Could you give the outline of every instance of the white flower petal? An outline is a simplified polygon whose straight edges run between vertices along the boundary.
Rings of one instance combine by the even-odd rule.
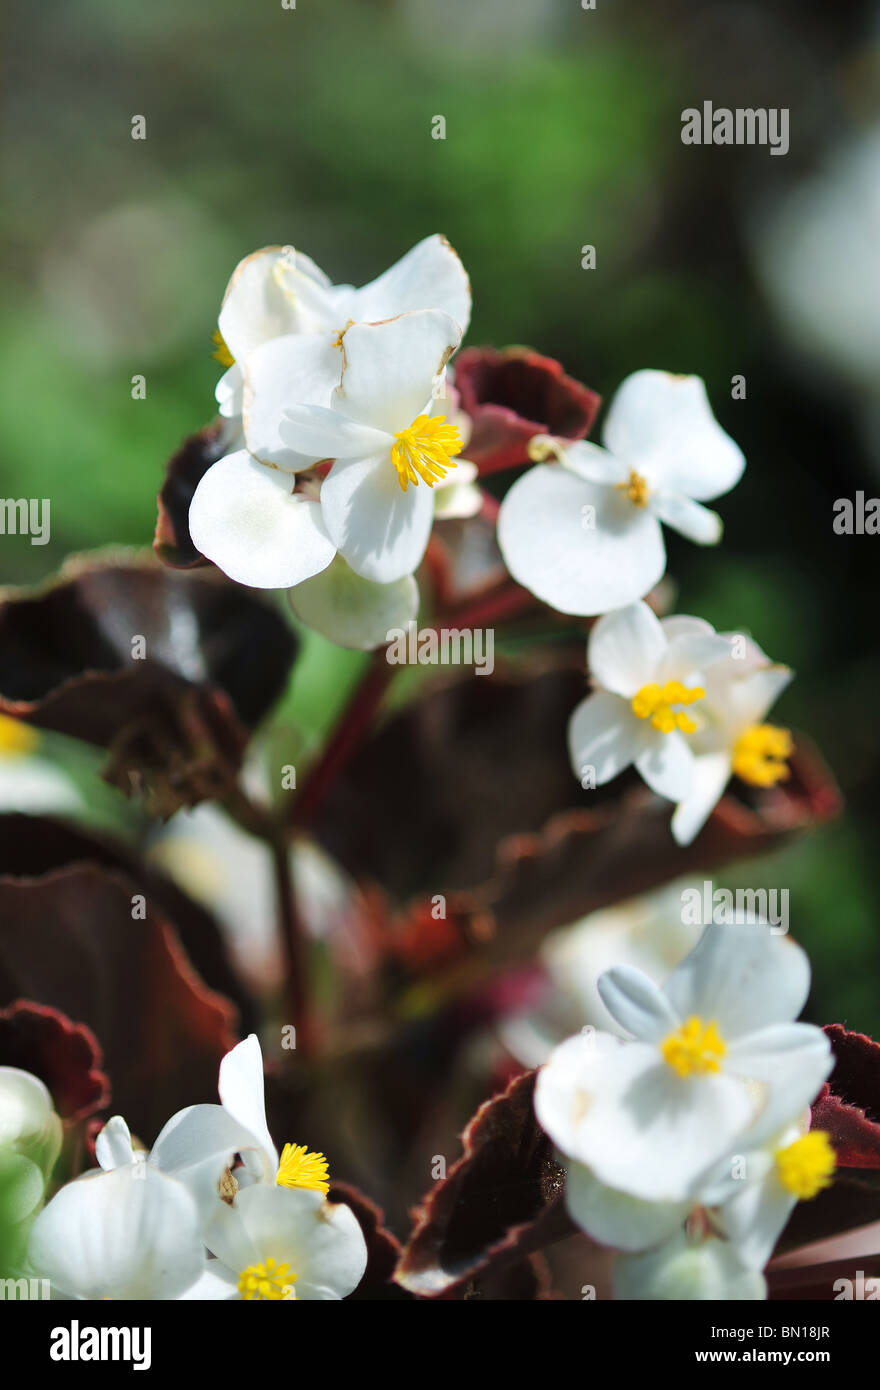
[[[397,472],[387,454],[378,457],[336,461],[322,485],[321,502],[324,521],[330,536],[352,568],[364,578],[380,584],[391,583],[415,571],[423,558],[433,522],[433,491],[423,483],[409,486],[406,492],[401,489]]]
[[[695,1015],[716,1021],[723,1037],[729,1041],[774,1023],[796,1019],[807,999],[810,977],[809,962],[803,950],[787,936],[773,933],[767,923],[743,922],[728,925],[708,924],[698,944],[672,974],[664,989],[682,1019]]]
[[[560,444],[561,454],[560,462],[563,466],[587,481],[608,487],[618,486],[628,480],[630,470],[625,463],[606,450],[591,442],[580,440]]]
[[[592,485],[559,465],[538,465],[517,480],[505,496],[499,512],[497,538],[506,565],[512,576],[539,598],[563,613],[591,616],[624,606],[646,594],[664,574],[666,559],[661,527],[648,508],[636,508],[613,489]]]
[[[726,1234],[736,1250],[737,1256],[747,1268],[761,1272],[766,1265],[796,1203],[796,1199],[780,1182],[774,1166],[762,1182],[741,1182],[741,1190],[722,1208],[722,1220]]]
[[[315,458],[347,458],[371,456],[390,451],[394,441],[393,436],[351,419],[338,410],[323,406],[303,404],[286,406],[278,434],[285,444]]]
[[[610,1188],[599,1182],[586,1167],[579,1164],[569,1164],[566,1169],[566,1206],[574,1221],[596,1241],[612,1248],[625,1251],[640,1251],[655,1245],[671,1236],[683,1225],[691,1206],[689,1201],[678,1203],[647,1202]]]
[[[245,364],[242,415],[245,439],[249,452],[261,462],[292,472],[300,471],[328,454],[301,448],[288,422],[287,408],[296,405],[330,406],[333,391],[340,381],[343,357],[329,333],[284,336],[263,344],[252,353]]]
[[[100,1131],[95,1141],[95,1155],[101,1168],[106,1171],[138,1162],[134,1152],[129,1127],[123,1118],[117,1115],[112,1117]]]
[[[331,327],[330,301],[326,293],[328,281],[309,258],[290,249],[275,246],[264,248],[244,258],[233,273],[227,288],[218,321],[219,330],[231,354],[238,364],[243,365],[253,350],[263,343],[277,337]]]
[[[641,751],[643,746],[637,721],[626,704],[619,696],[598,690],[579,704],[571,716],[568,729],[569,751],[573,770],[579,780],[585,777],[587,769],[593,769],[596,786],[603,785],[631,764]]]
[[[666,524],[697,544],[712,545],[719,543],[723,533],[723,524],[719,515],[682,494],[660,490],[652,495],[649,505],[656,516]]]
[[[259,588],[287,588],[319,573],[331,563],[337,549],[327,532],[320,504],[292,491],[294,484],[290,476],[257,463],[245,450],[220,459],[206,472],[195,491],[189,511],[189,531],[195,547],[236,582]]]
[[[431,401],[435,383],[459,343],[461,334],[457,323],[445,313],[422,309],[376,324],[360,323],[348,329],[343,338],[343,369],[341,383],[334,393],[333,405],[350,418],[392,434],[407,428],[419,414],[425,413]]]
[[[658,795],[672,801],[680,801],[690,792],[695,759],[685,736],[678,729],[666,734],[651,730],[654,735],[635,760],[635,767],[649,787]]]
[[[614,1019],[624,1031],[643,1042],[657,1042],[679,1027],[680,1020],[663,991],[640,970],[627,966],[618,966],[606,971],[599,977],[597,987],[602,1001]]]
[[[337,555],[331,565],[320,574],[290,590],[288,596],[292,610],[306,624],[340,646],[362,650],[371,650],[386,643],[390,629],[403,628],[417,616],[419,601],[418,585],[411,574],[388,584],[376,584],[355,573],[341,556]]]
[[[833,1067],[833,1057],[827,1037],[815,1026],[803,1023],[780,1023],[767,1026],[730,1045],[726,1061],[727,1068],[761,1084],[764,1089],[764,1107],[747,1133],[748,1142],[753,1148],[778,1133],[791,1116],[806,1112],[807,1108],[815,1099]]]
[[[695,376],[675,376],[661,371],[643,370],[628,376],[614,396],[603,431],[603,442],[612,453],[632,464],[637,472],[644,472],[652,487],[682,493],[701,502],[729,491],[739,479],[745,467],[745,460],[737,444],[723,431],[713,416],[703,381]]]
[[[766,1299],[766,1285],[762,1275],[744,1267],[731,1244],[714,1238],[693,1245],[682,1232],[651,1251],[621,1256],[615,1264],[613,1279],[614,1298],[618,1300],[663,1301],[760,1301]]]
[[[691,782],[689,791],[676,807],[671,825],[674,838],[679,845],[690,844],[702,828],[723,793],[731,775],[731,762],[729,752],[718,753],[694,757]]]
[[[657,672],[667,653],[667,640],[663,626],[647,604],[636,602],[605,615],[593,626],[588,643],[588,665],[592,676],[600,686],[629,700],[645,685],[657,680]]]
[[[458,324],[462,337],[466,332],[470,321],[471,295],[468,277],[458,256],[443,236],[435,234],[420,241],[397,262],[376,279],[350,294],[346,301],[347,316],[358,322],[374,322],[418,309],[436,309],[445,311]]]
[[[218,1187],[225,1170],[230,1167],[236,1152],[249,1161],[249,1171],[258,1170],[263,1182],[273,1182],[277,1168],[277,1153],[264,1148],[253,1133],[219,1105],[199,1104],[179,1112],[168,1121],[158,1136],[149,1156],[148,1164],[182,1183],[196,1200],[201,1222],[209,1220],[216,1206],[221,1204]]]
[[[273,1161],[277,1171],[278,1155],[267,1125],[265,1106],[263,1060],[258,1038],[253,1032],[223,1057],[219,1068],[218,1091],[223,1108],[241,1125],[250,1132]]]
[[[104,1173],[91,1174],[62,1188],[37,1218],[30,1235],[29,1258],[40,1277],[50,1278],[54,1291],[85,1299],[175,1299],[199,1278],[204,1268],[204,1254],[199,1235],[196,1205],[183,1185],[144,1164],[135,1164]]]
[[[215,389],[215,398],[217,402],[220,415],[227,419],[232,419],[241,414],[242,409],[244,380],[240,366],[237,362],[230,367],[219,380]]]

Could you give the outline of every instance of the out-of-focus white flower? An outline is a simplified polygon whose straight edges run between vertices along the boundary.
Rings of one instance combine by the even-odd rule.
[[[694,758],[691,788],[676,808],[672,821],[672,833],[679,844],[690,844],[704,824],[733,774],[755,786],[768,787],[788,777],[787,760],[794,748],[788,730],[761,721],[793,676],[789,668],[771,663],[758,646],[744,637],[730,637],[729,641],[743,643],[742,652],[705,670],[705,694],[700,704],[701,721],[692,743]]]
[[[540,436],[531,442],[533,458],[558,457],[558,464],[540,463],[515,482],[500,505],[497,540],[512,576],[544,601],[565,614],[595,615],[626,606],[646,594],[664,575],[666,558],[661,522],[701,544],[716,544],[721,538],[721,520],[701,504],[729,491],[738,481],[746,464],[740,449],[714,419],[701,378],[644,369],[626,378],[614,397],[603,430],[604,449],[585,441],[567,442]]]
[[[794,1022],[809,992],[809,966],[804,952],[789,939],[772,934],[767,923],[708,926],[697,945],[661,988],[634,968],[614,968],[601,977],[598,991],[628,1041],[600,1032],[578,1035],[559,1046],[538,1076],[535,1103],[538,1119],[564,1157],[570,1180],[568,1203],[574,1219],[591,1232],[595,1215],[595,1182],[621,1195],[621,1239],[610,1240],[609,1210],[600,1207],[605,1240],[622,1248],[639,1248],[638,1225],[643,1215],[655,1221],[649,1204],[692,1202],[700,1184],[737,1142],[754,1149],[814,1098],[831,1067],[829,1042],[818,1028]]]
[[[47,1088],[39,1078],[19,1068],[0,1066],[0,1188],[2,1192],[2,1219],[4,1227],[18,1225],[31,1216],[41,1203],[45,1187],[60,1152],[62,1140],[62,1124]]]
[[[695,945],[703,930],[701,923],[683,922],[682,891],[694,885],[681,881],[656,892],[586,916],[578,922],[553,933],[543,943],[539,958],[547,974],[547,986],[534,1009],[505,1021],[500,1030],[503,1042],[524,1067],[537,1067],[546,1061],[554,1046],[585,1026],[617,1034],[620,1028],[603,1003],[598,988],[599,977],[615,964],[635,967],[659,985]]]
[[[693,709],[704,698],[704,670],[730,654],[730,639],[717,635],[708,623],[694,617],[679,616],[660,620],[643,601],[605,615],[592,629],[588,644],[588,663],[595,689],[575,710],[569,725],[569,747],[573,769],[580,780],[589,776],[594,787],[609,781],[632,764],[655,793],[677,802],[690,792],[694,761],[687,739],[699,729],[699,712]]]
[[[708,1233],[693,1233],[683,1228],[660,1245],[640,1253],[621,1255],[615,1263],[612,1279],[614,1296],[617,1300],[636,1301],[758,1301],[766,1299],[766,1284],[762,1274],[743,1265],[736,1248]]]
[[[70,779],[53,762],[39,755],[40,734],[22,721],[0,714],[0,810],[37,814],[65,813],[79,809],[82,803]]]
[[[475,481],[478,475],[477,466],[465,459],[457,459],[450,465],[444,477],[438,480],[435,489],[435,515],[438,520],[442,520],[473,517],[478,514],[482,506],[482,494]]]
[[[185,1186],[147,1164],[133,1162],[106,1172],[94,1171],[63,1187],[40,1213],[31,1229],[28,1248],[30,1265],[39,1277],[50,1279],[53,1292],[74,1299],[104,1299],[177,1300],[200,1277],[206,1265],[196,1204]]]
[[[392,582],[380,584],[364,578],[353,570],[341,554],[337,554],[329,566],[320,573],[288,590],[288,598],[294,614],[309,627],[340,646],[360,650],[371,650],[385,643],[391,629],[404,628],[417,617],[419,605],[418,585],[413,575],[406,575]]]
[[[366,1245],[359,1223],[348,1206],[326,1202],[317,1192],[252,1186],[238,1193],[233,1204],[219,1203],[205,1237],[213,1256],[201,1281],[187,1293],[187,1299],[231,1299],[277,1301],[341,1300],[356,1288],[368,1263]]]

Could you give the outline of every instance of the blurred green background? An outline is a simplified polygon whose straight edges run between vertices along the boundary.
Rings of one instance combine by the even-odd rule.
[[[426,233],[444,231],[465,260],[476,296],[470,343],[531,343],[608,397],[625,374],[644,365],[703,375],[719,418],[745,449],[750,467],[736,492],[721,504],[727,532],[720,553],[670,541],[679,609],[752,634],[774,656],[799,672],[776,715],[815,737],[842,783],[850,806],[844,819],[810,840],[724,881],[790,888],[792,928],[814,958],[813,1017],[880,1033],[880,951],[878,947],[878,654],[874,621],[879,538],[833,534],[833,499],[880,491],[880,302],[876,13],[869,5],[701,3],[529,0],[300,0],[288,11],[276,0],[161,0],[120,6],[116,0],[12,0],[3,50],[6,133],[2,155],[1,494],[52,499],[51,544],[6,536],[0,545],[0,582],[31,583],[50,573],[69,552],[116,542],[149,544],[163,464],[181,438],[213,415],[212,332],[225,282],[239,258],[265,243],[294,243],[339,281],[370,280]],[[791,151],[782,159],[763,148],[690,148],[680,144],[681,111],[709,99],[717,106],[790,108]],[[358,659],[313,642],[300,680],[301,716],[332,709]],[[146,375],[146,400],[131,400],[130,378]],[[131,140],[132,116],[146,117],[147,139]],[[731,400],[731,377],[746,377],[746,400]],[[581,269],[583,245],[596,246],[597,269]],[[446,140],[431,139],[434,116],[446,117]]]

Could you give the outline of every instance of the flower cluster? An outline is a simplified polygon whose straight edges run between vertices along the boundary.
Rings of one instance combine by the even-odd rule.
[[[538,1076],[535,1099],[536,1116],[558,1149],[567,1172],[566,1201],[573,1220],[595,1240],[620,1252],[614,1270],[615,1296],[626,1299],[760,1299],[766,1291],[762,1272],[797,1200],[813,1198],[832,1180],[836,1156],[826,1133],[809,1129],[809,1106],[832,1068],[829,1043],[819,1028],[795,1021],[807,997],[811,972],[802,948],[763,922],[743,920],[734,925],[710,926],[662,987],[630,965],[603,972],[597,986],[615,1033],[589,1028],[558,1046]]]
[[[94,1148],[100,1166],[61,1188],[34,1220],[28,1242],[28,1272],[50,1281],[53,1294],[75,1299],[340,1300],[353,1291],[363,1276],[368,1255],[361,1227],[349,1206],[328,1202],[327,1160],[301,1146],[287,1144],[279,1157],[266,1123],[261,1050],[256,1036],[252,1034],[224,1057],[219,1072],[220,1105],[200,1104],[179,1111],[166,1123],[149,1154],[134,1146],[126,1121],[116,1115],[101,1129]]]

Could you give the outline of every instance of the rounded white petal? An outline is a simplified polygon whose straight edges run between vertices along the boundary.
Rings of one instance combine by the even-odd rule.
[[[694,757],[690,789],[676,807],[671,824],[674,838],[679,845],[689,845],[702,828],[723,793],[732,773],[730,754],[726,751]]]
[[[206,1239],[212,1252],[235,1277],[252,1265],[264,1264],[268,1257],[288,1266],[296,1278],[292,1286],[297,1300],[334,1300],[344,1298],[356,1288],[366,1268],[367,1250],[360,1226],[350,1207],[328,1203],[320,1193],[299,1189],[252,1186],[237,1193],[233,1208],[221,1203]]]
[[[371,650],[386,643],[390,630],[406,627],[417,615],[419,602],[418,586],[413,576],[408,575],[390,584],[376,584],[355,573],[341,556],[337,555],[332,564],[320,574],[290,590],[288,596],[292,611],[306,624],[340,646],[361,650]]]
[[[49,1278],[54,1291],[85,1299],[175,1299],[199,1278],[204,1266],[204,1254],[199,1235],[196,1205],[184,1186],[143,1163],[90,1175],[63,1187],[37,1218],[30,1235],[29,1260],[40,1277]]]
[[[588,643],[588,666],[595,681],[602,687],[630,700],[641,687],[658,679],[657,673],[667,654],[667,638],[662,624],[647,604],[636,602],[605,615],[593,626]]]
[[[658,795],[672,801],[679,801],[688,795],[691,787],[695,760],[685,735],[677,730],[665,734],[651,729],[653,735],[635,760],[636,769],[650,788]]]
[[[45,1176],[49,1175],[61,1150],[62,1138],[62,1123],[54,1108],[52,1096],[45,1084],[36,1076],[22,1069],[0,1065],[0,1144],[33,1161]]]
[[[376,457],[336,461],[322,485],[321,506],[328,533],[353,570],[364,578],[380,584],[391,583],[415,572],[423,557],[433,522],[433,491],[423,483],[411,485],[403,492],[389,454]]]
[[[593,771],[594,785],[599,786],[611,780],[632,763],[643,747],[637,720],[625,702],[619,696],[600,690],[589,696],[577,706],[570,719],[568,730],[569,753],[574,774],[583,781],[588,769]]]
[[[834,1061],[829,1041],[819,1028],[805,1023],[783,1023],[766,1026],[731,1044],[725,1065],[761,1088],[762,1108],[747,1134],[748,1144],[753,1147],[776,1135],[793,1114],[804,1113],[815,1099],[833,1067]]]
[[[627,1251],[640,1251],[656,1245],[669,1237],[682,1227],[691,1207],[691,1202],[669,1203],[644,1201],[601,1184],[584,1165],[573,1163],[566,1167],[566,1207],[573,1220],[596,1241],[612,1248]]]
[[[257,1035],[252,1033],[223,1057],[219,1068],[218,1091],[223,1108],[242,1126],[252,1134],[278,1169],[278,1154],[268,1129],[265,1108],[265,1088],[262,1053]]]
[[[350,294],[346,301],[347,315],[357,322],[374,322],[418,309],[437,309],[445,311],[458,324],[462,337],[468,330],[471,308],[471,293],[467,275],[457,254],[442,235],[435,234],[420,241],[397,262],[376,279]]]
[[[648,508],[636,508],[615,490],[591,484],[559,465],[538,465],[519,478],[507,492],[499,510],[497,536],[506,566],[514,578],[542,600],[563,613],[590,616],[628,605],[648,592],[664,574],[666,559],[661,526]]]
[[[243,390],[244,382],[242,372],[239,365],[236,361],[224,374],[219,380],[215,389],[215,396],[218,406],[219,414],[226,419],[233,419],[241,414],[243,402]]]
[[[303,451],[303,457],[310,456],[317,459],[364,457],[390,451],[394,441],[393,436],[351,419],[338,410],[323,406],[303,404],[287,406],[279,430],[281,437],[287,445]]]
[[[698,944],[672,974],[664,989],[682,1019],[695,1015],[716,1021],[723,1037],[729,1041],[776,1022],[787,1022],[797,1017],[807,998],[811,972],[805,952],[786,935],[772,931],[767,923],[746,921],[722,925],[708,924]]]
[[[117,1115],[112,1117],[102,1128],[95,1141],[95,1155],[101,1168],[106,1171],[132,1164],[138,1161],[133,1148],[130,1130],[123,1117]]]
[[[538,1121],[560,1151],[569,1158],[576,1149],[578,1129],[587,1095],[586,1088],[596,1070],[601,1068],[606,1056],[615,1055],[621,1041],[610,1034],[589,1027],[554,1048],[546,1064],[538,1071],[533,1104]]]
[[[737,483],[746,465],[741,450],[714,419],[702,379],[695,376],[677,376],[657,370],[642,370],[627,377],[613,398],[603,431],[603,441],[608,449],[647,477],[650,485],[703,501],[727,492]]]
[[[619,1300],[660,1301],[763,1301],[766,1297],[766,1284],[761,1274],[743,1267],[730,1243],[711,1238],[700,1244],[692,1244],[682,1232],[655,1249],[639,1254],[623,1255],[616,1262],[613,1277],[614,1297]]]
[[[245,450],[220,459],[206,472],[197,487],[189,511],[189,532],[196,548],[235,581],[256,588],[287,588],[311,577],[329,565],[337,551],[324,523],[320,503],[292,492],[294,484],[290,476],[257,463]]]
[[[379,430],[394,434],[408,427],[418,415],[426,412],[431,402],[435,383],[459,343],[461,335],[457,323],[447,314],[432,310],[421,310],[378,323],[357,323],[346,331],[343,340],[343,369],[341,382],[334,394],[333,404],[347,416]]]
[[[606,971],[599,977],[597,988],[603,1003],[616,1022],[627,1033],[642,1041],[655,1043],[679,1027],[680,1020],[661,988],[640,970],[627,966],[618,966]]]
[[[304,404],[327,408],[341,376],[343,356],[334,345],[331,333],[285,336],[265,343],[252,353],[245,364],[242,409],[243,429],[248,450],[259,461],[290,472],[300,471],[329,454],[300,447],[294,428],[287,425],[286,408]]]
[[[288,248],[266,247],[243,259],[236,268],[227,287],[218,321],[219,330],[236,363],[243,364],[254,349],[264,342],[283,335],[308,332],[332,326],[326,279],[309,258]]]
[[[796,1203],[796,1199],[780,1182],[774,1165],[763,1181],[750,1183],[746,1181],[741,1184],[742,1190],[724,1205],[722,1219],[725,1230],[743,1264],[750,1269],[762,1271],[766,1265]]]
[[[649,504],[656,517],[698,545],[714,545],[720,542],[723,532],[723,524],[719,515],[683,494],[660,490],[652,495]]]
[[[560,461],[563,466],[587,481],[606,486],[616,486],[626,482],[630,471],[625,463],[606,450],[591,442],[581,440],[559,445],[560,453]]]

